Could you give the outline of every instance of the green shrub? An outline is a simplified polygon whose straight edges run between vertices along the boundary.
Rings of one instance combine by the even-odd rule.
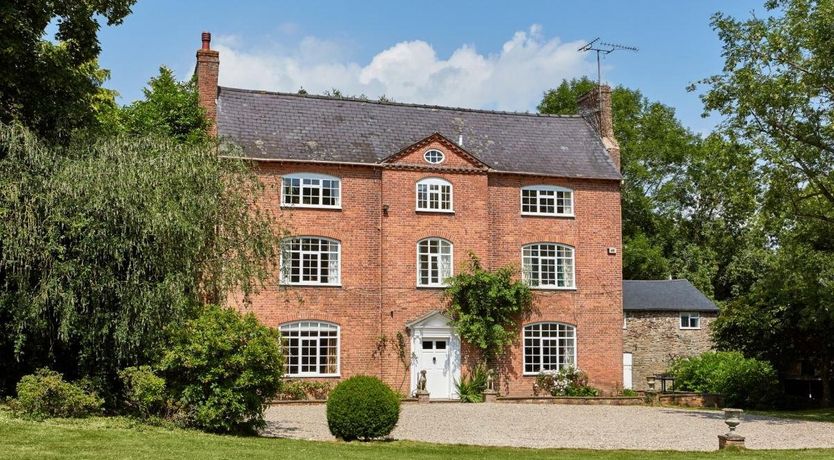
[[[543,392],[552,396],[598,396],[600,391],[588,385],[588,378],[586,373],[574,367],[564,367],[557,371],[542,371],[537,375],[535,384],[537,389],[537,393]]]
[[[128,367],[118,373],[124,385],[124,403],[134,414],[144,418],[164,415],[167,407],[167,399],[165,379],[156,375],[149,366]]]
[[[638,394],[635,390],[631,389],[623,389],[622,392],[622,396],[629,397],[633,397],[638,396]]]
[[[275,396],[280,387],[283,364],[278,331],[261,325],[252,313],[243,314],[231,309],[215,306],[206,306],[199,316],[173,331],[171,342],[161,361],[160,366],[175,404],[182,407],[184,424],[213,432],[252,432],[264,426],[263,411],[268,400]]]
[[[707,352],[697,356],[675,360],[668,372],[675,377],[675,387],[680,390],[710,393],[718,393],[722,395],[726,406],[746,408],[763,408],[772,406],[778,395],[778,382],[776,372],[768,362],[745,357],[740,352]]]
[[[87,392],[78,385],[64,381],[60,373],[45,368],[37,370],[34,374],[27,375],[21,378],[17,385],[17,399],[13,401],[12,406],[15,411],[27,416],[35,418],[56,417],[83,417],[101,412],[103,401],[97,394]]]
[[[460,400],[467,403],[476,403],[483,402],[483,393],[486,389],[488,376],[488,371],[484,365],[479,365],[473,368],[468,378],[464,375],[460,381],[455,383]]]
[[[398,395],[376,377],[362,376],[354,376],[337,385],[328,398],[326,411],[328,424],[331,433],[338,438],[347,441],[358,440],[367,440],[383,437],[389,434],[394,428],[399,418],[400,402]]]
[[[326,400],[332,389],[332,385],[326,382],[297,380],[283,382],[277,396],[281,400]]]

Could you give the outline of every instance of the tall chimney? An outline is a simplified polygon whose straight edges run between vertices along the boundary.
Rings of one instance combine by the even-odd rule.
[[[578,98],[577,102],[580,114],[590,123],[599,134],[602,140],[603,144],[617,169],[620,170],[620,147],[614,135],[611,96],[611,88],[607,85],[602,85],[596,87]]]
[[[216,137],[217,131],[216,123],[217,113],[218,80],[219,72],[219,52],[211,49],[210,45],[211,41],[211,34],[208,32],[202,32],[202,45],[196,54],[196,64],[195,73],[197,81],[198,96],[199,104],[205,111],[210,124],[209,129],[209,134]]]

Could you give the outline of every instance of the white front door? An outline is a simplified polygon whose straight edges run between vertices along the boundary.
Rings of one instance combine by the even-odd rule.
[[[628,352],[623,354],[623,389],[633,389],[632,372],[633,367],[632,364],[632,353]]]
[[[439,311],[435,311],[405,325],[411,330],[411,394],[416,390],[418,378],[421,370],[426,370],[426,388],[431,399],[454,399],[458,397],[455,384],[461,377],[461,349],[460,340],[450,323],[449,319]]]
[[[427,390],[432,398],[450,398],[452,394],[451,364],[449,358],[449,338],[437,338],[423,337],[418,362],[418,368],[421,370],[426,370],[426,376]]]

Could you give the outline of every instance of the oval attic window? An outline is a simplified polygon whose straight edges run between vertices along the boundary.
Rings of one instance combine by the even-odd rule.
[[[424,157],[425,161],[431,164],[437,164],[441,163],[444,159],[444,154],[438,150],[433,149],[425,152]]]

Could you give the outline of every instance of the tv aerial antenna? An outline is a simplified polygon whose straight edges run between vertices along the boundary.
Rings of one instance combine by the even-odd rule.
[[[607,55],[619,50],[638,52],[638,48],[624,45],[604,42],[599,41],[601,37],[597,37],[584,45],[577,50],[580,52],[587,52],[591,51],[596,52],[597,70],[597,79],[598,83],[597,87],[600,94],[598,98],[598,102],[601,110],[602,99],[601,94],[601,55]]]
[[[598,73],[598,85],[601,85],[601,54],[608,55],[615,51],[620,50],[639,52],[638,48],[630,46],[604,42],[600,42],[600,37],[599,36],[578,49],[579,52],[585,52],[592,51],[596,52],[597,67]]]

